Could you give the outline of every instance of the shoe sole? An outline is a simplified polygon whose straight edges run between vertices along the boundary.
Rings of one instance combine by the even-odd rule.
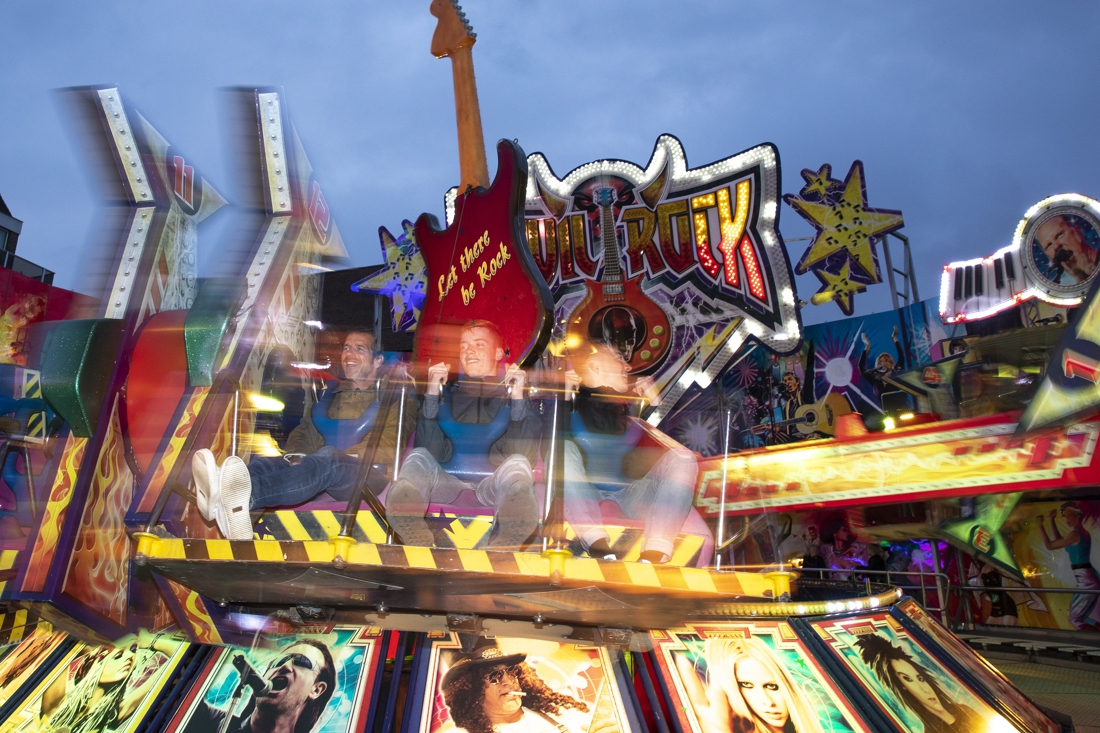
[[[201,449],[194,454],[192,461],[192,474],[195,487],[196,505],[201,516],[208,522],[215,520],[215,511],[220,499],[218,488],[218,469],[215,457],[209,449]]]
[[[228,540],[253,540],[252,522],[250,514],[251,482],[247,467],[239,457],[232,456],[226,460],[221,469],[221,499],[220,503],[224,525],[219,521],[219,527]]]
[[[407,504],[418,507],[425,502],[424,498],[412,485],[407,483],[403,486],[397,483],[391,489],[387,496],[387,521],[403,545],[430,547],[434,545],[434,536],[423,514],[423,509],[419,514],[398,511],[397,508]]]
[[[502,549],[520,549],[538,526],[538,506],[531,488],[525,491],[518,491],[504,498],[498,511],[497,522],[498,526],[496,535],[490,543],[490,547]]]

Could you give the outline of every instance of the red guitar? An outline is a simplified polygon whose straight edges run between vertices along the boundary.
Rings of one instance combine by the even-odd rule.
[[[506,363],[528,364],[538,358],[549,340],[553,324],[552,297],[546,283],[537,268],[527,244],[524,214],[527,173],[526,156],[517,144],[503,139],[497,144],[498,166],[496,177],[489,186],[471,52],[476,36],[453,0],[434,0],[430,11],[440,20],[431,44],[434,56],[452,58],[459,139],[461,182],[465,190],[456,197],[454,221],[442,231],[433,215],[421,214],[414,227],[427,271],[427,292],[418,325],[414,351],[420,366],[446,361],[456,363],[459,328],[468,321],[484,319],[496,324],[502,336]]]
[[[601,207],[601,236],[604,252],[604,268],[600,282],[588,281],[586,297],[572,313],[567,329],[567,344],[588,340],[604,341],[616,346],[625,361],[630,365],[632,374],[641,375],[650,373],[660,366],[672,346],[672,331],[666,312],[641,289],[642,274],[628,280],[624,278],[620,264],[612,207],[616,191],[612,188],[599,188],[594,193],[594,201]]]

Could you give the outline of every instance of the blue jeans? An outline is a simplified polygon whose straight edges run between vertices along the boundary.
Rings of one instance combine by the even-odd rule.
[[[303,458],[299,464],[291,465],[283,457],[254,457],[248,465],[252,486],[250,509],[301,505],[326,492],[336,501],[346,501],[350,499],[359,473],[360,460],[343,452],[332,446],[325,446],[318,451]],[[378,472],[372,472],[368,485],[377,492],[385,487],[387,480]]]

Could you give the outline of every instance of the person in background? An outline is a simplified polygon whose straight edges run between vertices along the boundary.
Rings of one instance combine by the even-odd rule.
[[[554,691],[540,678],[536,669],[526,662],[527,653],[504,655],[494,642],[486,641],[467,654],[460,655],[450,666],[439,685],[443,698],[455,727],[468,733],[559,733],[571,731],[589,731],[593,733],[619,733],[620,728],[613,719],[598,714],[588,723],[589,706],[584,702],[564,693]]]
[[[232,717],[226,725],[226,733],[312,733],[336,690],[337,670],[331,651],[325,643],[315,639],[300,639],[287,645],[263,674],[264,680],[270,683],[270,691],[263,695],[254,695],[241,713]],[[216,707],[202,699],[195,708],[184,729],[184,733],[218,733],[227,716],[233,715],[233,711]]]
[[[899,328],[895,326],[892,333],[892,338],[897,356],[895,357],[886,352],[881,352],[876,359],[874,368],[867,368],[867,361],[871,347],[870,340],[866,333],[861,334],[864,346],[858,362],[858,368],[863,377],[872,387],[876,398],[880,398],[887,387],[885,379],[895,374],[904,371],[905,367],[903,347],[899,339]]]
[[[1051,263],[1053,281],[1059,284],[1068,285],[1085,282],[1096,270],[1099,250],[1093,248],[1088,242],[1078,216],[1059,214],[1046,219],[1036,230],[1035,239]],[[1063,277],[1066,272],[1072,277],[1072,282],[1064,282]]]
[[[685,654],[676,655],[677,670],[702,730],[712,733],[823,733],[818,714],[808,699],[798,687],[767,645],[758,638],[740,639],[709,638],[704,643],[703,659],[706,663],[706,686],[702,685],[698,673]]]

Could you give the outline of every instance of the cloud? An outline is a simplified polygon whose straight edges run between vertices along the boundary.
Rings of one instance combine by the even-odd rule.
[[[871,205],[904,210],[924,298],[936,295],[939,269],[950,259],[987,254],[1006,243],[1027,206],[1050,194],[1069,190],[1100,196],[1096,126],[1100,104],[1087,82],[1100,70],[1100,45],[1094,41],[1100,6],[1086,2],[1061,3],[1058,12],[1027,2],[970,3],[654,2],[615,3],[469,0],[463,5],[479,37],[473,52],[487,143],[516,137],[527,152],[543,151],[559,174],[595,158],[616,156],[644,164],[659,133],[671,132],[683,140],[691,164],[700,165],[768,140],[779,145],[786,192],[798,190],[798,169],[829,163],[842,172],[856,157],[865,161]],[[81,264],[69,253],[88,238],[96,203],[80,158],[49,100],[49,89],[74,85],[117,81],[130,98],[232,200],[235,196],[216,100],[219,87],[246,84],[283,85],[294,120],[356,264],[380,261],[376,230],[427,211],[441,215],[443,194],[459,178],[450,64],[428,54],[434,23],[425,2],[369,3],[333,0],[324,3],[238,2],[49,4],[11,3],[5,10],[5,65],[0,73],[5,112],[0,118],[0,188],[15,215],[26,222],[19,253],[58,272],[57,284],[76,286]],[[807,236],[810,230],[788,210],[779,220],[786,238]],[[888,289],[884,286],[860,298],[859,309],[888,307]],[[803,312],[811,321],[840,316],[830,305]],[[218,249],[206,239],[204,270]],[[799,285],[804,299],[816,288],[812,280]],[[792,260],[800,256],[804,243],[791,244]]]

